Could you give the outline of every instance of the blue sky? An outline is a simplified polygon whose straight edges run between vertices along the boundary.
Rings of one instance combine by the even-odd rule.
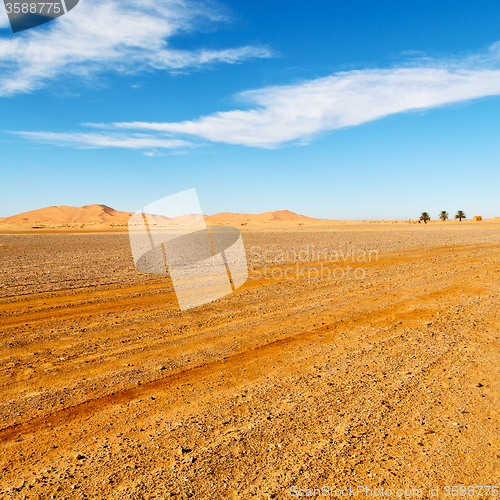
[[[341,219],[414,219],[425,209],[435,218],[440,210],[463,210],[469,215],[500,216],[498,189],[500,174],[500,8],[497,2],[370,2],[366,1],[336,2],[193,2],[158,0],[82,0],[70,13],[48,24],[14,35],[10,30],[4,6],[0,4],[0,217],[52,205],[106,204],[130,212],[165,196],[195,187],[205,214],[227,211],[250,213],[286,209],[312,216]]]

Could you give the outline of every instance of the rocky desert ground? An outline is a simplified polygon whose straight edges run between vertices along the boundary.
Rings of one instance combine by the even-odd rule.
[[[180,313],[169,276],[140,274],[133,265],[127,233],[122,231],[106,232],[5,231],[0,236],[0,499],[165,499],[261,499],[321,495],[379,496],[408,497],[456,496],[495,496],[500,481],[500,222],[459,222],[424,224],[345,223],[330,226],[269,223],[239,225],[249,260],[250,277],[245,285],[221,300]],[[303,259],[293,262],[293,251]]]

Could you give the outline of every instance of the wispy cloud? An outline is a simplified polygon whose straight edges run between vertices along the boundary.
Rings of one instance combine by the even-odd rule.
[[[224,15],[202,3],[188,0],[82,0],[74,10],[43,28],[31,30],[15,35],[0,36],[0,96],[7,96],[22,92],[30,92],[42,86],[49,80],[62,75],[74,74],[81,78],[90,78],[102,71],[110,70],[133,73],[148,69],[179,71],[215,63],[236,63],[249,58],[272,57],[268,48],[250,46],[212,50],[203,49],[190,51],[176,50],[169,46],[169,39],[180,32],[194,31],[200,22],[216,23],[224,20]],[[5,11],[1,13],[0,28],[6,25]]]
[[[320,133],[345,127],[359,125],[393,114],[430,108],[500,94],[499,44],[495,44],[485,53],[470,56],[461,60],[438,61],[426,60],[413,67],[398,67],[387,69],[355,70],[292,85],[266,88],[242,93],[238,97],[251,105],[252,109],[221,112],[195,120],[172,123],[131,122],[110,124],[114,128],[145,130],[191,136],[205,139],[210,141],[261,147],[275,147],[292,141],[307,142]]]
[[[154,150],[152,151],[143,152],[144,155],[149,157],[153,157],[166,156],[166,155],[157,151]]]
[[[188,138],[191,142],[207,141],[267,148],[273,148],[292,143],[307,143],[319,134],[340,128],[359,125],[394,114],[438,107],[488,96],[500,95],[500,43],[491,46],[488,50],[459,59],[433,60],[427,58],[414,61],[409,65],[384,69],[354,70],[291,85],[270,87],[242,93],[236,97],[248,104],[247,109],[220,112],[191,121],[157,123],[133,122],[102,124],[84,124],[101,130],[101,134],[111,134],[113,130],[147,131],[161,141],[168,135],[168,140]],[[52,139],[54,143],[60,134],[55,134]]]
[[[187,141],[179,139],[170,139],[144,134],[108,133],[104,132],[94,133],[63,133],[18,131],[12,133],[34,142],[50,144],[61,146],[68,146],[80,148],[103,148],[107,147],[137,149],[166,148],[170,149],[183,148],[193,145]]]

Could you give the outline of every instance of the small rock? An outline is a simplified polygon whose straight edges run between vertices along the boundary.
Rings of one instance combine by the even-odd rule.
[[[162,364],[159,368],[160,371],[162,371],[166,369],[167,368],[163,365]]]
[[[479,383],[475,386],[479,388],[483,387],[483,384],[481,383]]]
[[[22,490],[26,484],[26,481],[22,481],[19,486],[15,487],[12,487],[10,491],[13,493],[18,492]]]
[[[186,453],[190,451],[192,451],[191,450],[183,448],[180,444],[177,450],[177,454],[181,456]]]
[[[82,454],[78,454],[76,458],[78,460],[82,460],[87,458],[86,456]]]
[[[402,321],[399,321],[395,324],[402,324]]]
[[[194,457],[189,457],[187,458],[186,458],[184,462],[186,463],[190,463],[191,464],[195,462],[196,458]]]

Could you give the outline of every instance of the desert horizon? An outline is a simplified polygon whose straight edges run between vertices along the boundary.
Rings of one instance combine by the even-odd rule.
[[[6,217],[0,218],[0,229],[25,229],[29,226],[39,229],[53,229],[70,228],[76,230],[96,226],[101,228],[110,227],[126,227],[133,212],[118,211],[104,204],[92,204],[79,207],[75,206],[51,206]],[[187,214],[170,218],[163,215],[151,214],[159,224],[163,220],[174,220],[185,222],[193,218],[203,218],[207,223],[224,224],[230,223],[242,226],[248,225],[255,226],[266,223],[296,223],[301,225],[314,224],[379,223],[418,223],[418,218],[406,220],[402,219],[375,220],[363,219],[355,219],[341,220],[316,218],[303,215],[287,210],[278,210],[253,214],[223,212],[211,215],[197,214]],[[458,222],[475,222],[475,216],[461,220],[449,219],[445,223]],[[482,219],[481,222],[500,222],[500,217],[493,217],[488,219]],[[444,222],[436,218],[426,222]]]

